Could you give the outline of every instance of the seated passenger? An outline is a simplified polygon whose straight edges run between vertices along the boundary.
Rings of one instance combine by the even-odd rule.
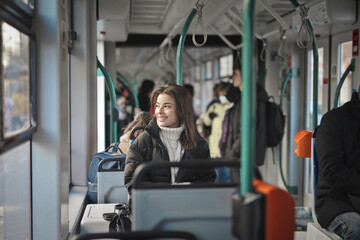
[[[319,224],[324,228],[338,235],[344,239],[360,239],[360,154],[360,101],[358,93],[353,93],[351,100],[340,107],[332,110],[324,115],[317,132],[315,145],[319,168],[317,186],[316,211]]]
[[[127,154],[129,148],[131,144],[130,141],[130,135],[132,131],[135,127],[145,126],[151,121],[152,117],[151,113],[145,112],[139,112],[134,118],[134,120],[127,125],[123,132],[124,132],[122,136],[119,139],[120,143],[118,153],[121,150],[122,153]],[[138,130],[134,135],[136,138],[142,131],[142,130]],[[108,150],[112,152],[112,148]],[[114,144],[115,143],[111,144],[113,146]]]
[[[206,161],[210,160],[209,150],[207,142],[196,132],[193,117],[193,109],[191,96],[186,88],[182,86],[171,84],[167,84],[157,88],[150,94],[150,102],[152,107],[155,106],[155,113],[154,118],[140,135],[139,135],[131,146],[127,155],[124,176],[125,185],[131,195],[133,174],[135,170],[141,163],[150,162],[158,163],[165,162],[191,161],[198,160]],[[163,168],[150,173],[146,181],[153,182],[166,182],[170,183],[191,182],[214,182],[216,177],[215,171],[211,169],[183,169],[171,168],[171,170]]]

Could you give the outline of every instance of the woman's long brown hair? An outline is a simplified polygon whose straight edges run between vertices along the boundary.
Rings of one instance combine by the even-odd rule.
[[[179,121],[180,125],[184,123],[184,130],[180,136],[180,140],[181,144],[184,149],[191,149],[196,147],[196,139],[194,119],[194,112],[193,107],[192,98],[189,92],[185,87],[173,84],[168,84],[157,87],[151,94],[150,97],[151,109],[156,105],[157,99],[160,94],[165,94],[170,96],[175,99],[177,112],[176,111]]]

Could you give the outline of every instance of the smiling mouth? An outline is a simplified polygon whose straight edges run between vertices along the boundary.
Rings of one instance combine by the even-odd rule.
[[[156,118],[160,121],[166,120],[168,118],[163,116],[161,117]]]

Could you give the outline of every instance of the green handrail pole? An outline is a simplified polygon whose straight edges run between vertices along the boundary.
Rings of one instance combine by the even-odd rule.
[[[106,85],[108,89],[110,98],[110,110],[111,108],[110,115],[110,143],[116,142],[117,140],[117,121],[114,121],[113,116],[113,110],[115,109],[116,103],[116,95],[114,86],[110,76],[104,67],[98,59],[97,60],[97,67],[100,68],[101,71],[105,78]]]
[[[241,100],[241,124],[242,133],[241,136],[241,164],[240,175],[241,179],[240,192],[243,196],[253,191],[253,186],[252,184],[254,172],[255,146],[255,132],[256,112],[256,82],[254,78],[254,64],[255,60],[254,35],[254,20],[255,0],[244,0],[243,4],[244,8],[243,35],[242,73],[243,89]]]
[[[138,108],[139,108],[139,104],[138,100],[137,93],[134,89],[132,85],[124,75],[123,75],[119,72],[117,72],[117,74],[120,78],[121,79],[123,80],[125,85],[130,88],[130,89],[132,92],[133,99],[135,103],[135,107]]]
[[[319,66],[318,61],[319,63],[318,56],[318,49],[315,35],[314,34],[312,26],[308,18],[307,20],[310,27],[313,40],[312,44],[313,52],[313,60],[314,64],[313,77],[313,107],[312,126],[314,131],[317,126],[318,124],[318,68]]]
[[[340,93],[343,83],[345,80],[350,71],[355,71],[355,59],[351,59],[351,62],[344,73],[339,82],[337,86],[335,95],[334,104],[334,108],[338,107],[339,101],[339,97]]]
[[[186,36],[188,29],[193,19],[197,12],[197,8],[193,8],[188,17],[185,23],[180,36],[177,52],[177,85],[182,85],[182,54]]]
[[[282,180],[284,184],[284,185],[289,192],[292,192],[292,190],[290,186],[288,186],[285,180],[282,168],[282,141],[280,142],[279,151],[279,166]],[[280,107],[282,111],[283,109],[283,99],[286,87],[292,75],[292,74],[291,70],[287,75],[282,87],[280,99]]]

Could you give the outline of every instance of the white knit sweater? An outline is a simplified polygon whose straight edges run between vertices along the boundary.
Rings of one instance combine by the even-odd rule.
[[[159,127],[160,129],[160,137],[166,148],[168,153],[170,162],[179,162],[183,154],[184,154],[184,150],[181,145],[180,140],[181,133],[182,133],[184,129],[184,128],[183,124],[178,128]],[[178,171],[178,168],[171,168],[171,179],[173,184],[175,181],[175,177]]]

